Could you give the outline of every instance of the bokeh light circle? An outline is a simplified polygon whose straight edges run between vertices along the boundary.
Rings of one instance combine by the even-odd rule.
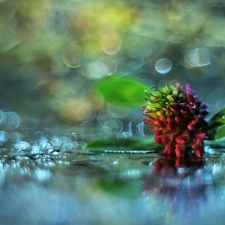
[[[116,119],[115,120],[111,119],[107,120],[106,120],[103,125],[102,128],[105,133],[109,134],[113,134],[121,132],[123,128],[123,125],[121,121]]]
[[[63,61],[68,67],[72,68],[76,68],[80,66],[81,62],[82,54],[82,50],[80,46],[76,45],[71,45],[73,46],[69,46],[64,49],[63,56]]]
[[[200,67],[207,66],[211,64],[210,53],[208,48],[203,47],[199,47],[191,50],[185,55],[185,63],[190,66],[193,67]]]
[[[165,58],[162,58],[158,60],[155,64],[155,69],[158,73],[163,74],[167,74],[172,68],[172,63],[169,59]]]

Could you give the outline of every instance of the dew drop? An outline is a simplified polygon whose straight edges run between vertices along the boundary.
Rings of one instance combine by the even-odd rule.
[[[8,141],[9,137],[9,133],[8,133],[5,131],[0,131],[0,146],[2,146]]]
[[[19,151],[17,152],[23,151],[30,150],[31,147],[29,143],[25,141],[19,141],[14,144],[13,145],[13,149]]]

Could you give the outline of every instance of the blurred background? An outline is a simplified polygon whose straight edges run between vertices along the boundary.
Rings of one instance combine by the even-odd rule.
[[[118,75],[133,78],[137,78],[155,87],[169,83],[179,82],[184,85],[189,83],[203,101],[209,102],[211,115],[225,105],[224,91],[225,83],[224,75],[225,59],[225,22],[224,18],[225,10],[225,0],[201,0],[195,1],[189,0],[183,1],[173,0],[167,1],[97,0],[0,0],[0,117],[0,129],[8,132],[14,141],[34,135],[38,136],[40,131],[47,133],[65,133],[69,130],[73,130],[82,137],[107,136],[128,137],[134,135],[143,135],[148,132],[142,123],[143,117],[141,107],[136,109],[118,108],[108,104],[96,90],[96,84],[106,77]]]

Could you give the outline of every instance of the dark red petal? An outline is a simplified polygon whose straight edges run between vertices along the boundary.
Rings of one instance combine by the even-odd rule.
[[[182,120],[179,116],[175,116],[175,121],[180,128],[183,124],[183,118]]]
[[[166,123],[159,119],[157,119],[157,124],[163,129],[167,128],[167,127]]]
[[[203,145],[199,144],[193,144],[192,147],[194,151],[194,155],[199,158],[202,158],[204,153],[204,149]]]
[[[183,144],[181,145],[188,143],[190,139],[190,136],[188,132],[186,132],[176,137],[175,139],[178,145],[179,144]]]
[[[142,121],[146,124],[151,125],[151,121],[147,119],[145,119]]]
[[[159,116],[159,119],[164,122],[166,121],[166,117],[164,116]]]
[[[163,144],[163,138],[162,140],[163,136],[164,135],[156,135],[155,138],[156,143],[161,144]]]
[[[171,144],[167,144],[164,149],[164,153],[167,155],[170,155],[175,153],[175,147],[174,143],[169,143]]]
[[[201,133],[196,134],[195,143],[198,144],[202,144],[205,139],[207,138],[206,133],[201,132]]]
[[[177,144],[175,150],[175,151],[177,158],[184,157],[186,146],[182,144]]]
[[[189,131],[195,130],[196,128],[196,121],[191,121],[188,125],[187,127]]]
[[[174,119],[172,118],[167,118],[168,126],[168,130],[172,132],[174,134],[176,134],[180,132],[180,127],[178,127]]]
[[[162,138],[163,143],[166,144],[170,143],[173,139],[173,136],[171,135],[164,135]]]
[[[162,135],[163,134],[162,130],[158,129],[155,131],[156,135]]]

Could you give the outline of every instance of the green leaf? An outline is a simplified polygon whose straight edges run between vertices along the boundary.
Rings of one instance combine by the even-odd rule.
[[[208,121],[208,125],[205,129],[210,140],[218,139],[224,137],[225,137],[224,124],[225,126],[225,108],[222,108],[222,109],[212,116]]]
[[[216,129],[214,138],[217,140],[218,139],[224,138],[225,136],[225,124],[220,126]]]
[[[208,124],[209,127],[213,127],[225,124],[225,108],[223,108],[215,114],[209,119]]]
[[[153,150],[154,152],[158,152],[164,149],[164,145],[160,145],[155,142],[154,137],[150,136],[148,137],[140,137],[124,139],[108,138],[95,139],[86,144],[85,148],[92,151],[96,152],[100,152],[105,151],[105,150],[110,148],[112,150],[125,150],[123,151],[130,150],[142,151],[145,150]]]
[[[124,78],[116,77],[108,77],[107,79],[103,79],[99,82],[97,86],[97,90],[102,94],[106,102],[117,106],[128,107],[136,107],[141,105],[144,103],[144,99],[146,96],[145,92],[148,90],[149,92],[149,86],[143,82],[139,80],[133,79]]]

